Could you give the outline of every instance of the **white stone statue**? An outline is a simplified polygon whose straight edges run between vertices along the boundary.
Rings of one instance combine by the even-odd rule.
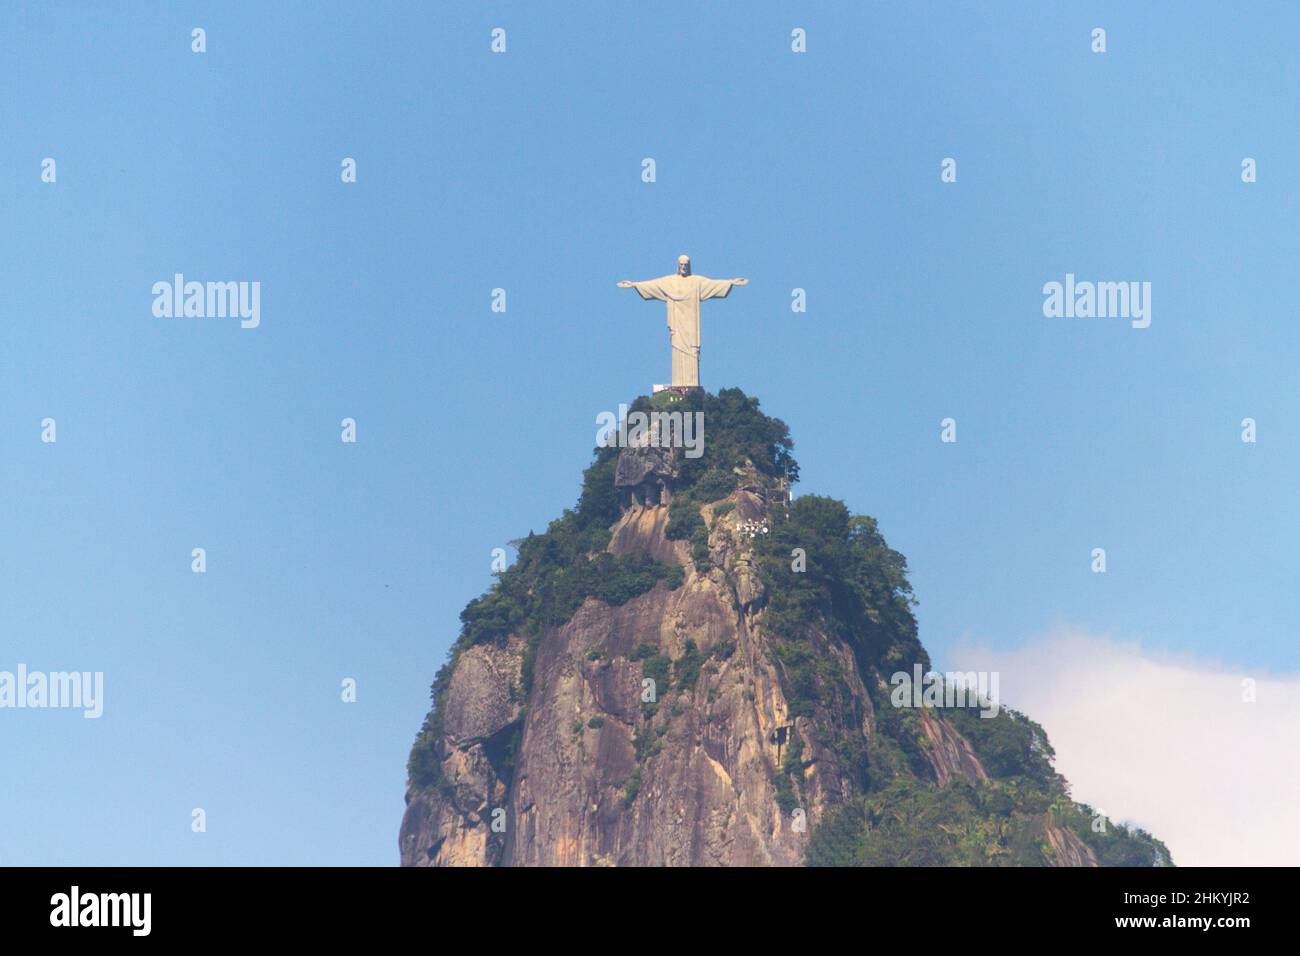
[[[746,285],[748,280],[744,278],[721,280],[691,274],[689,256],[681,255],[678,259],[678,269],[676,274],[639,282],[621,281],[616,284],[621,288],[634,288],[643,299],[655,299],[667,302],[667,315],[672,361],[671,386],[699,387],[700,323],[700,301],[712,298],[726,298],[733,285]]]

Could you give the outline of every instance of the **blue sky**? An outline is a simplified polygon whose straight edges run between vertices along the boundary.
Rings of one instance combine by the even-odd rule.
[[[806,493],[828,493],[871,515],[911,564],[922,637],[939,667],[963,640],[1012,650],[1063,624],[1258,673],[1294,672],[1300,604],[1293,549],[1300,532],[1297,290],[1300,8],[1282,3],[1223,9],[1211,4],[937,5],[662,4],[653,10],[600,4],[4,5],[0,10],[0,207],[5,211],[5,318],[0,330],[0,669],[104,671],[105,716],[92,722],[71,711],[0,711],[0,746],[10,772],[0,790],[0,863],[395,864],[407,752],[464,604],[490,584],[490,553],[574,504],[597,417],[668,375],[663,309],[613,285],[668,273],[683,251],[706,276],[748,276],[751,285],[703,307],[704,384],[743,387],[792,427]],[[262,323],[153,317],[151,285],[180,271],[189,279],[260,281]],[[1065,277],[1152,282],[1152,323],[1043,317],[1041,286]],[[489,53],[491,28],[507,29],[507,53]],[[208,573],[190,573],[191,548],[207,549]],[[939,182],[942,158],[957,158],[958,182]],[[1092,548],[1107,549],[1108,573],[1090,573]],[[942,418],[958,420],[958,442],[939,442]],[[357,444],[340,442],[341,418],[358,421]],[[358,703],[340,702],[342,678],[358,680]],[[807,29],[808,53],[790,52],[792,28]],[[358,182],[340,183],[342,158],[357,159]],[[1090,52],[1090,30],[1107,29],[1107,53]],[[1258,183],[1240,181],[1242,158],[1257,159]],[[43,418],[57,419],[57,444],[40,442]],[[189,832],[193,807],[207,811],[207,833]],[[207,29],[207,53],[190,52],[194,26]],[[1245,416],[1258,421],[1258,443],[1240,441]],[[57,159],[57,183],[41,182],[42,158]],[[507,289],[507,313],[489,310],[494,287]],[[794,287],[807,289],[807,313],[790,311]],[[657,182],[640,181],[644,157],[656,159]]]

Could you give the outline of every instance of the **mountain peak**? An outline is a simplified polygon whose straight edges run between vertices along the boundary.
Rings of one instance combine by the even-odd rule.
[[[702,865],[899,864],[1076,865],[1169,863],[1164,846],[1144,833],[1116,826],[1070,800],[1040,726],[938,677],[938,694],[912,695],[913,674],[929,673],[929,659],[918,638],[905,559],[887,545],[875,521],[828,497],[789,495],[798,474],[789,430],[738,389],[642,396],[596,450],[576,508],[520,542],[517,562],[461,614],[462,632],[432,687],[433,706],[412,750],[400,848],[403,865]]]

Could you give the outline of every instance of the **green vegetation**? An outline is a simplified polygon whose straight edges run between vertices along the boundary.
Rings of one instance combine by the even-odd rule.
[[[844,641],[860,655],[860,659],[890,671],[908,669],[917,661],[928,670],[929,660],[917,637],[911,586],[906,577],[906,558],[886,545],[874,518],[851,515],[844,503],[826,497],[805,495],[772,516],[770,533],[755,538],[755,565],[768,589],[769,601],[764,623],[767,630],[788,640],[800,640],[812,626],[820,625],[828,635]],[[791,554],[799,548],[807,558],[805,571],[793,571]]]
[[[633,770],[625,784],[623,798],[624,807],[630,807],[635,801],[639,793],[641,785],[641,769],[638,767]]]
[[[674,497],[669,507],[669,521],[665,529],[665,536],[671,540],[688,540],[691,545],[693,563],[698,571],[703,572],[707,570],[709,562],[708,529],[701,515],[699,503],[683,491]]]
[[[802,743],[797,732],[792,726],[779,770],[774,780],[777,804],[783,813],[788,815],[798,804],[798,794],[801,790],[803,780]]]
[[[643,665],[643,676],[654,679],[657,692],[667,688],[669,681],[672,664],[671,658],[661,653],[655,645],[647,643],[640,645],[628,659],[635,661],[641,661]]]
[[[787,816],[798,806],[798,801],[792,781],[787,774],[777,774],[775,781],[776,795],[776,801],[781,812]]]
[[[791,717],[815,717],[843,771],[864,790],[873,780],[881,787],[896,773],[925,773],[926,765],[914,727],[903,726],[904,717],[890,707],[887,697],[873,708],[886,726],[884,739],[864,739],[861,730],[863,705],[848,694],[844,660],[829,650],[840,641],[852,650],[854,665],[870,691],[876,683],[875,675],[910,668],[918,662],[927,670],[930,662],[918,638],[904,556],[887,546],[873,518],[852,515],[843,503],[826,497],[805,496],[770,515],[770,532],[755,538],[753,564],[767,590],[767,605],[761,622],[780,666],[782,685]],[[803,570],[795,570],[794,553],[804,555]]]
[[[1048,825],[1071,831],[1090,847],[1103,865],[1170,865],[1169,855],[1164,845],[1144,832],[1111,825],[1105,835],[1091,832],[1091,812],[1059,793],[1049,800],[1048,794],[997,781],[979,786],[959,780],[939,789],[908,777],[898,777],[883,789],[832,810],[812,834],[805,859],[811,866],[1045,866],[1050,862],[1046,832]]]
[[[666,727],[662,727],[652,731],[647,728],[645,732],[633,736],[633,743],[638,764],[645,760],[653,757],[662,751],[662,738],[667,731]]]
[[[412,784],[419,787],[433,787],[441,782],[441,766],[436,749],[436,742],[439,735],[430,730],[431,721],[426,720],[425,726],[417,737],[408,759],[408,777]]]
[[[957,730],[971,743],[989,774],[996,779],[1022,779],[1048,788],[1059,780],[1051,764],[1055,755],[1041,726],[1018,712],[1003,707],[995,717],[981,718],[979,708],[946,708],[944,712]]]
[[[715,395],[703,392],[693,392],[680,397],[673,393],[659,393],[652,398],[640,397],[630,407],[631,411],[680,411],[684,413],[704,412],[703,455],[697,458],[679,458],[681,469],[676,490],[687,489],[702,503],[718,500],[734,490],[737,480],[734,470],[750,462],[761,474],[793,483],[798,480],[798,466],[792,455],[793,444],[786,424],[761,412],[758,399],[747,395],[738,388],[722,389]]]
[[[461,616],[465,646],[501,639],[510,634],[538,634],[547,627],[557,627],[568,621],[586,597],[595,597],[617,606],[651,589],[658,580],[679,586],[683,578],[680,567],[656,562],[642,554],[617,556],[603,551],[589,557],[586,553],[564,552],[545,536],[530,535],[520,546],[520,560],[500,576],[498,583],[484,596],[470,603]]]
[[[1011,813],[1006,804],[999,804],[997,813],[985,805],[983,791],[961,782],[938,790],[908,777],[897,777],[883,790],[834,809],[811,836],[806,857],[809,866],[859,866],[1016,865],[1043,865],[1036,834],[1029,833],[1028,818]]]
[[[698,680],[700,672],[704,659],[693,640],[687,638],[685,642],[685,648],[682,657],[676,661],[674,666],[677,677],[676,686],[678,690],[688,690],[693,688]]]
[[[1141,866],[1172,865],[1166,847],[1147,833],[1107,822],[1102,833],[1090,808],[1070,801],[1065,783],[1052,767],[1053,751],[1042,728],[1023,714],[1004,708],[994,717],[982,718],[978,708],[944,708],[941,713],[970,744],[992,779],[985,784],[956,780],[942,788],[934,787],[917,710],[891,706],[887,689],[876,686],[873,698],[877,732],[865,739],[865,762],[852,752],[860,738],[845,733],[835,750],[843,766],[864,768],[864,794],[830,811],[812,831],[806,858],[809,865],[887,865],[1038,866],[1050,863],[1047,827],[1066,829],[1088,846],[1102,865]]]

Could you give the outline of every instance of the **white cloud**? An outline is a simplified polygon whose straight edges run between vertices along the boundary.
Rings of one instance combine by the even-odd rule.
[[[1056,752],[1056,767],[1070,783],[1073,796],[1119,821],[1139,825],[1164,841],[1177,865],[1299,865],[1300,854],[1300,673],[1273,675],[1236,670],[1208,662],[1150,654],[1136,645],[1060,627],[1027,647],[1005,651],[963,642],[953,653],[954,669],[1000,671],[1001,704],[1024,712],[1044,727]],[[1254,679],[1256,703],[1243,703],[1243,679]]]

